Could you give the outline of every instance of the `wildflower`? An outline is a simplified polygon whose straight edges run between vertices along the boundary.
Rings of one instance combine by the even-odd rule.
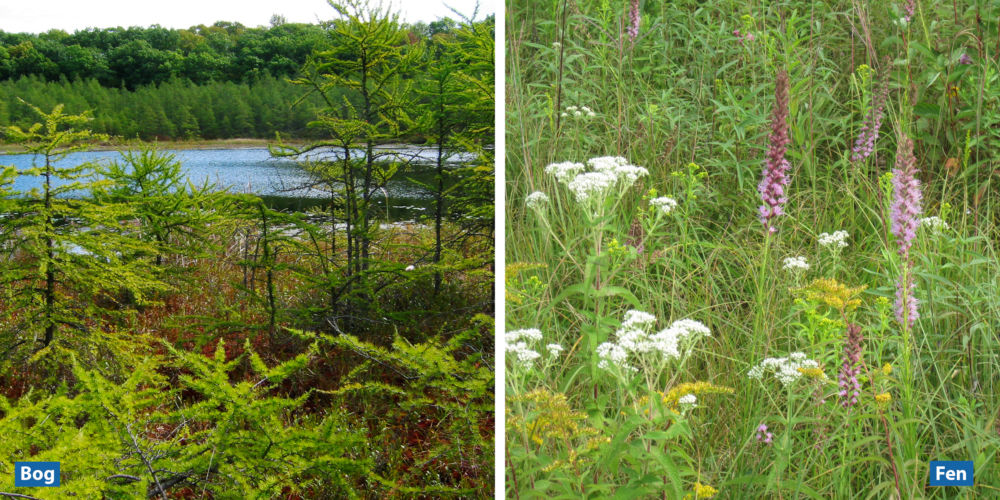
[[[808,270],[810,266],[804,257],[800,256],[796,256],[794,257],[789,257],[784,259],[784,263],[783,268],[790,271],[803,271]]]
[[[875,152],[875,143],[878,137],[884,114],[885,104],[888,98],[889,63],[888,59],[883,65],[881,77],[881,85],[872,98],[872,103],[852,150],[852,161],[860,162]]]
[[[628,364],[628,352],[621,346],[613,342],[605,342],[596,347],[596,352],[600,360],[597,366],[602,369],[611,369],[612,365],[627,371],[635,371],[635,368]]]
[[[781,70],[776,76],[775,95],[775,103],[771,117],[771,133],[769,137],[769,147],[761,181],[758,187],[763,203],[759,208],[759,218],[769,233],[776,233],[777,229],[772,222],[772,219],[784,214],[783,206],[787,199],[784,191],[789,182],[787,175],[790,165],[785,156],[787,147],[790,142],[787,121],[788,114],[789,86],[788,73]]]
[[[839,229],[831,234],[825,232],[820,234],[818,237],[818,241],[821,246],[827,247],[831,247],[836,250],[848,246],[846,239],[850,236],[847,232]]]
[[[967,53],[963,53],[958,60],[959,64],[968,65],[969,65],[973,64],[973,60],[971,58]]]
[[[913,141],[903,134],[899,144],[896,161],[896,167],[893,171],[892,183],[894,190],[894,195],[891,207],[892,232],[899,243],[899,248],[898,252],[900,256],[907,257],[919,219],[917,217],[921,210],[921,197],[920,182],[916,177],[916,161],[913,155]]]
[[[820,278],[815,280],[807,286],[795,290],[803,293],[806,299],[814,301],[820,302],[840,311],[850,311],[855,309],[861,304],[861,300],[856,297],[868,287],[864,285],[857,287],[850,287],[834,279]]]
[[[587,415],[571,407],[565,394],[552,392],[547,389],[539,388],[525,394],[512,397],[510,402],[522,402],[528,410],[521,415],[508,414],[506,421],[509,429],[513,429],[529,434],[533,442],[540,445],[548,441],[563,441],[580,438],[592,438],[597,435],[597,430],[587,425]],[[513,404],[507,404],[507,409],[511,408]]]
[[[565,349],[559,344],[555,343],[547,344],[546,348],[549,353],[551,357],[556,357]]]
[[[411,271],[415,270],[415,266],[411,264],[412,265],[408,265],[405,269],[405,271]]]
[[[710,499],[714,497],[718,492],[718,490],[709,485],[704,485],[699,482],[696,482],[694,488],[694,500]]]
[[[656,320],[655,316],[649,313],[637,310],[630,310],[625,313],[622,325],[622,329],[644,329],[653,325]]]
[[[905,0],[903,7],[905,12],[903,19],[906,23],[910,22],[915,13],[915,0]]]
[[[549,201],[549,197],[544,193],[540,191],[536,191],[529,194],[525,199],[525,203],[528,208],[535,210],[541,210]]]
[[[618,181],[623,182],[628,187],[640,177],[645,176],[649,174],[648,169],[630,164],[627,159],[620,157],[605,156],[592,158],[586,162],[594,171],[611,175]]]
[[[700,381],[698,382],[687,382],[681,383],[673,387],[665,394],[661,394],[663,398],[662,401],[664,405],[670,408],[676,407],[683,396],[688,395],[719,394],[732,394],[735,390],[729,387],[715,385],[709,382]]]
[[[800,367],[796,369],[800,373],[810,378],[825,380],[826,376],[822,368],[818,367]]]
[[[887,363],[882,367],[882,371],[883,375],[887,376],[891,375],[893,369],[892,368],[891,364]]]
[[[949,225],[944,220],[937,216],[930,216],[932,217],[921,218],[918,222],[918,227],[927,227],[935,234],[940,234],[949,229]]]
[[[616,342],[605,342],[597,347],[597,354],[601,360],[598,366],[603,369],[608,369],[614,366],[631,371],[638,371],[627,362],[631,353],[639,356],[651,353],[669,359],[681,357],[685,342],[704,336],[710,336],[710,330],[703,324],[695,320],[687,319],[678,320],[659,332],[651,335],[650,331],[656,320],[655,316],[638,310],[631,310],[626,313],[621,326],[614,334]]]
[[[506,332],[505,337],[505,342],[509,344],[517,341],[523,338],[532,341],[540,341],[543,336],[541,331],[536,328],[530,328],[528,329],[520,329]]]
[[[889,403],[892,399],[891,394],[887,392],[883,392],[875,396],[875,401],[880,405],[885,405]]]
[[[507,343],[505,351],[510,354],[513,354],[517,362],[522,368],[527,369],[531,368],[533,362],[541,356],[539,353],[529,348],[525,341],[520,341],[513,343]]]
[[[658,210],[662,214],[669,214],[672,210],[676,208],[678,204],[676,200],[672,198],[668,197],[658,197],[650,200],[650,205]]]
[[[557,181],[567,184],[574,179],[577,174],[583,171],[585,167],[582,163],[568,162],[561,162],[548,165],[545,169],[546,173],[555,177]]]
[[[631,0],[630,5],[630,24],[627,30],[630,41],[634,42],[638,35],[640,23],[641,19],[640,20],[639,0]]]
[[[913,292],[912,276],[909,270],[910,265],[909,253],[918,223],[918,216],[921,211],[921,197],[920,183],[916,176],[916,160],[913,154],[913,141],[904,134],[899,141],[893,179],[893,199],[891,207],[891,230],[899,245],[898,253],[902,258],[903,271],[897,283],[896,300],[896,317],[900,323],[912,328],[919,316],[916,299]]]
[[[697,397],[693,394],[686,394],[678,399],[678,403],[683,411],[689,410],[697,407]]]
[[[756,437],[757,441],[766,444],[771,445],[773,438],[773,434],[768,431],[768,427],[762,423],[757,429],[756,433]]]
[[[786,357],[774,358],[766,358],[757,365],[751,368],[747,374],[749,379],[759,380],[763,378],[766,373],[771,372],[776,379],[786,387],[801,377],[804,374],[798,369],[803,368],[819,368],[819,362],[807,358],[805,354],[801,352],[793,352]]]
[[[578,202],[584,202],[595,197],[599,197],[606,193],[614,185],[616,180],[614,176],[603,172],[586,172],[578,175],[566,185],[574,195]]]
[[[860,373],[859,363],[861,358],[863,337],[861,333],[861,327],[853,324],[847,324],[847,337],[844,347],[843,361],[838,376],[839,395],[842,399],[841,405],[846,408],[857,404],[860,391],[860,384],[857,378]]]

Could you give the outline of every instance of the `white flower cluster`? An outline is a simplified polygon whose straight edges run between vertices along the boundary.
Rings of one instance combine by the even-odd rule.
[[[650,205],[658,210],[661,214],[668,214],[677,207],[678,203],[675,199],[668,197],[658,197],[650,200]]]
[[[759,364],[749,370],[748,375],[750,379],[761,380],[767,372],[772,372],[775,378],[779,380],[783,385],[787,386],[799,378],[803,375],[798,368],[819,368],[819,362],[807,358],[805,354],[801,352],[793,352],[786,357],[774,358],[766,358]]]
[[[579,118],[584,118],[582,117],[590,118],[595,117],[596,113],[590,108],[586,106],[567,106],[566,111],[561,113],[561,117],[566,117],[571,116]]]
[[[540,191],[536,191],[529,194],[525,199],[525,203],[528,208],[535,210],[539,210],[543,208],[549,201],[549,197],[544,193]]]
[[[949,226],[946,221],[937,216],[930,216],[932,217],[921,218],[919,221],[919,227],[927,227],[935,234],[940,234],[949,229]]]
[[[630,186],[633,183],[640,177],[645,176],[649,173],[647,169],[630,164],[626,158],[615,156],[605,156],[592,158],[586,162],[595,172],[600,172],[613,176],[616,180],[623,181]]]
[[[650,333],[656,321],[655,315],[636,310],[630,310],[625,315],[620,328],[615,333],[616,342],[605,342],[598,346],[596,351],[600,359],[598,367],[608,370],[614,366],[627,371],[638,371],[629,362],[630,355],[642,356],[650,353],[662,356],[668,359],[681,357],[685,341],[710,335],[710,330],[703,324],[695,320],[685,319],[675,321],[668,327],[654,334]]]
[[[547,166],[544,171],[553,176],[558,181],[566,185],[569,190],[574,194],[576,200],[582,203],[594,198],[599,198],[604,196],[616,186],[623,191],[628,188],[640,177],[648,175],[648,169],[630,164],[624,157],[599,157],[590,159],[587,163],[590,167],[591,171],[585,171],[586,167],[582,163],[566,162],[554,163]]]
[[[838,230],[831,234],[825,232],[820,234],[818,238],[819,244],[826,247],[832,247],[835,249],[839,249],[848,246],[846,239],[850,236],[847,232],[842,230]]]
[[[537,352],[530,348],[529,343],[542,340],[542,334],[540,330],[535,328],[509,331],[505,333],[505,338],[506,352],[513,355],[520,366],[525,369],[531,368],[535,360],[542,356]]]
[[[600,172],[585,172],[576,176],[567,186],[574,195],[578,202],[583,202],[592,197],[600,195],[608,191],[616,183],[616,178],[610,175]]]
[[[682,411],[690,410],[697,407],[697,398],[695,394],[690,394],[690,393],[680,397],[678,400],[677,400],[680,406]]]
[[[581,172],[585,169],[585,165],[581,163],[569,162],[560,162],[558,163],[552,163],[545,168],[546,173],[553,176],[560,183],[567,184],[571,181]]]
[[[790,271],[807,270],[811,267],[803,256],[795,256],[793,257],[789,257],[784,259],[784,263],[783,268]]]
[[[556,357],[565,349],[559,344],[555,343],[547,344],[546,348],[552,357]]]

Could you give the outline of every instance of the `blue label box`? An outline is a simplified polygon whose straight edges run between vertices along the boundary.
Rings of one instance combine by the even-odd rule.
[[[929,486],[973,486],[974,471],[973,466],[973,461],[930,461],[929,476]]]
[[[15,476],[14,487],[56,487],[60,486],[60,462],[15,462]]]

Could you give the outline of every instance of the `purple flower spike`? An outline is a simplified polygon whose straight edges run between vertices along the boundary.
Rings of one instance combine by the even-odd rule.
[[[771,117],[771,132],[769,136],[769,147],[761,181],[758,187],[763,203],[759,208],[759,218],[769,233],[774,233],[778,230],[772,222],[773,218],[784,214],[783,205],[787,200],[784,187],[789,184],[790,180],[787,174],[791,164],[785,158],[787,147],[790,142],[788,125],[789,81],[787,72],[781,71],[776,75],[775,96],[775,104]]]
[[[640,20],[639,0],[632,0],[630,6],[630,24],[627,30],[630,41],[634,42],[638,35],[640,23],[641,19]]]
[[[973,60],[972,59],[967,53],[963,53],[960,57],[958,62],[961,64],[965,65],[969,65],[973,64]]]
[[[918,302],[914,294],[914,289],[911,276],[907,275],[907,279],[900,275],[897,285],[895,307],[895,313],[897,320],[901,325],[905,324],[909,328],[913,328],[917,319],[919,319]]]
[[[857,405],[860,388],[860,384],[857,378],[860,373],[860,367],[859,363],[861,358],[863,337],[861,333],[861,327],[853,324],[847,324],[847,338],[844,346],[843,363],[838,375],[838,385],[840,389],[839,395],[842,399],[841,403],[844,408]]]
[[[913,141],[904,135],[899,141],[895,166],[892,180],[894,196],[891,206],[891,230],[899,245],[898,253],[908,262],[908,252],[915,237],[921,211],[921,195],[920,182],[916,177],[916,162],[913,152]]]
[[[911,21],[911,20],[915,14],[915,10],[916,6],[915,4],[915,0],[906,0],[904,4],[904,8],[905,12],[904,18],[907,23]]]
[[[892,180],[894,196],[891,207],[891,230],[899,245],[898,253],[902,258],[902,270],[897,285],[895,308],[896,317],[901,325],[912,328],[919,317],[910,267],[909,251],[915,237],[921,211],[921,195],[920,182],[916,177],[916,160],[913,154],[913,141],[903,134],[898,143],[896,162]]]

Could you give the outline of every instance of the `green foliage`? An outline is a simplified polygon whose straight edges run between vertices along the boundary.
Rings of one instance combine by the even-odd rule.
[[[170,139],[273,138],[276,131],[294,137],[309,137],[307,123],[312,120],[321,102],[317,99],[305,99],[293,106],[301,97],[297,87],[283,79],[264,77],[249,83],[207,82],[196,84],[177,78],[132,90],[102,87],[96,79],[48,82],[36,77],[23,77],[0,82],[0,125],[16,125],[27,129],[36,118],[30,107],[20,103],[19,97],[45,110],[64,102],[68,113],[90,112],[94,119],[90,125],[96,132],[128,139]]]
[[[86,181],[93,173],[94,165],[61,166],[56,164],[71,152],[86,149],[86,141],[101,137],[81,127],[90,120],[86,115],[64,115],[62,106],[56,106],[50,114],[34,108],[43,120],[27,129],[11,126],[7,131],[8,137],[21,142],[44,163],[17,171],[18,175],[43,176],[43,187],[16,194],[5,224],[10,261],[0,269],[0,279],[6,286],[6,300],[14,305],[16,327],[3,340],[6,353],[19,349],[25,353],[47,348],[56,340],[68,347],[78,349],[91,340],[90,323],[103,313],[100,302],[124,305],[148,303],[154,291],[166,289],[155,270],[145,261],[134,256],[154,253],[154,248],[142,241],[122,223],[135,217],[134,208],[124,203],[99,203],[89,200],[69,197],[74,193],[99,188],[108,181]],[[60,185],[54,184],[56,180],[66,181]]]
[[[538,327],[543,337],[530,347],[542,356],[520,377],[507,376],[508,422],[539,426],[547,414],[538,390],[560,397],[577,423],[616,440],[611,444],[552,438],[539,443],[514,426],[507,433],[508,497],[643,497],[656,487],[679,499],[710,483],[724,498],[944,497],[952,493],[926,488],[928,460],[975,460],[977,486],[964,496],[989,496],[1000,488],[996,455],[1000,337],[987,333],[1000,303],[987,295],[996,289],[998,227],[995,124],[997,2],[947,3],[918,2],[911,22],[901,21],[903,3],[801,2],[642,2],[639,36],[631,42],[620,23],[628,22],[629,2],[516,2],[507,7],[507,192],[508,330]],[[678,376],[734,388],[735,394],[685,414],[686,432],[649,441],[639,424],[673,428],[653,406],[647,414],[621,402],[619,393],[641,399],[646,384],[622,383],[593,368],[594,347],[612,334],[623,312],[633,307],[669,318],[689,316],[705,322],[713,332]],[[901,329],[892,308],[899,261],[886,211],[892,192],[887,176],[901,131],[917,138],[915,150],[924,199],[922,216],[939,215],[950,227],[921,226],[912,253],[921,318],[911,333]],[[775,72],[790,72],[790,181],[781,232],[764,238],[756,211]],[[548,164],[617,154],[650,172],[625,193],[606,193],[604,211],[586,210],[544,169]],[[859,403],[842,408],[835,372],[843,362],[846,322],[862,325]],[[789,386],[750,380],[746,373],[767,357],[780,358],[799,350],[820,363]],[[863,162],[850,162],[851,150],[884,73],[888,75],[889,98],[874,154]],[[793,292],[819,277],[865,289],[854,310]],[[654,232],[646,201],[660,194],[679,202]],[[847,230],[848,247],[830,250],[817,243],[818,233]],[[809,262],[809,269],[784,270],[783,259],[800,256]],[[564,116],[569,106],[589,106],[595,117]],[[542,349],[551,342],[566,348],[551,359]],[[548,200],[526,205],[526,197],[537,190]],[[762,423],[774,440],[754,436]],[[678,381],[659,380],[666,392]],[[511,350],[508,365],[521,359]]]
[[[272,394],[275,386],[310,362],[311,351],[269,368],[249,347],[244,354],[227,361],[226,347],[221,341],[211,359],[169,347],[167,360],[146,359],[123,380],[109,379],[97,371],[74,364],[75,386],[52,395],[23,397],[14,404],[0,397],[0,452],[16,459],[61,461],[62,475],[59,492],[50,493],[46,488],[22,491],[44,499],[73,495],[85,497],[133,498],[184,487],[194,488],[220,498],[272,498],[281,494],[315,495],[318,491],[344,497],[358,497],[358,491],[350,478],[364,477],[370,464],[356,456],[366,441],[336,413],[321,418],[300,413],[308,394],[291,399]],[[245,380],[231,381],[233,370],[248,364]],[[13,473],[5,473],[0,489],[11,490]],[[180,373],[179,377],[169,379],[157,371],[167,367]]]
[[[162,265],[165,253],[181,255],[195,253],[202,242],[204,233],[214,217],[210,214],[214,201],[213,186],[207,183],[197,186],[184,176],[181,165],[172,154],[161,153],[149,147],[138,151],[121,152],[121,161],[99,166],[96,170],[97,176],[110,182],[96,186],[92,196],[98,203],[124,204],[131,207],[138,219],[141,237],[156,247],[155,264]]]
[[[341,386],[327,393],[349,410],[350,415],[369,429],[367,456],[373,457],[373,476],[382,489],[371,491],[372,496],[380,496],[392,492],[411,494],[422,493],[445,497],[478,497],[491,487],[493,469],[471,464],[489,464],[493,455],[493,389],[492,350],[477,352],[469,350],[469,344],[492,331],[492,318],[478,316],[476,326],[446,340],[434,339],[414,345],[398,336],[389,348],[384,348],[349,335],[297,334],[309,339],[316,339],[325,348],[345,351],[357,359],[357,364],[343,380]]]

